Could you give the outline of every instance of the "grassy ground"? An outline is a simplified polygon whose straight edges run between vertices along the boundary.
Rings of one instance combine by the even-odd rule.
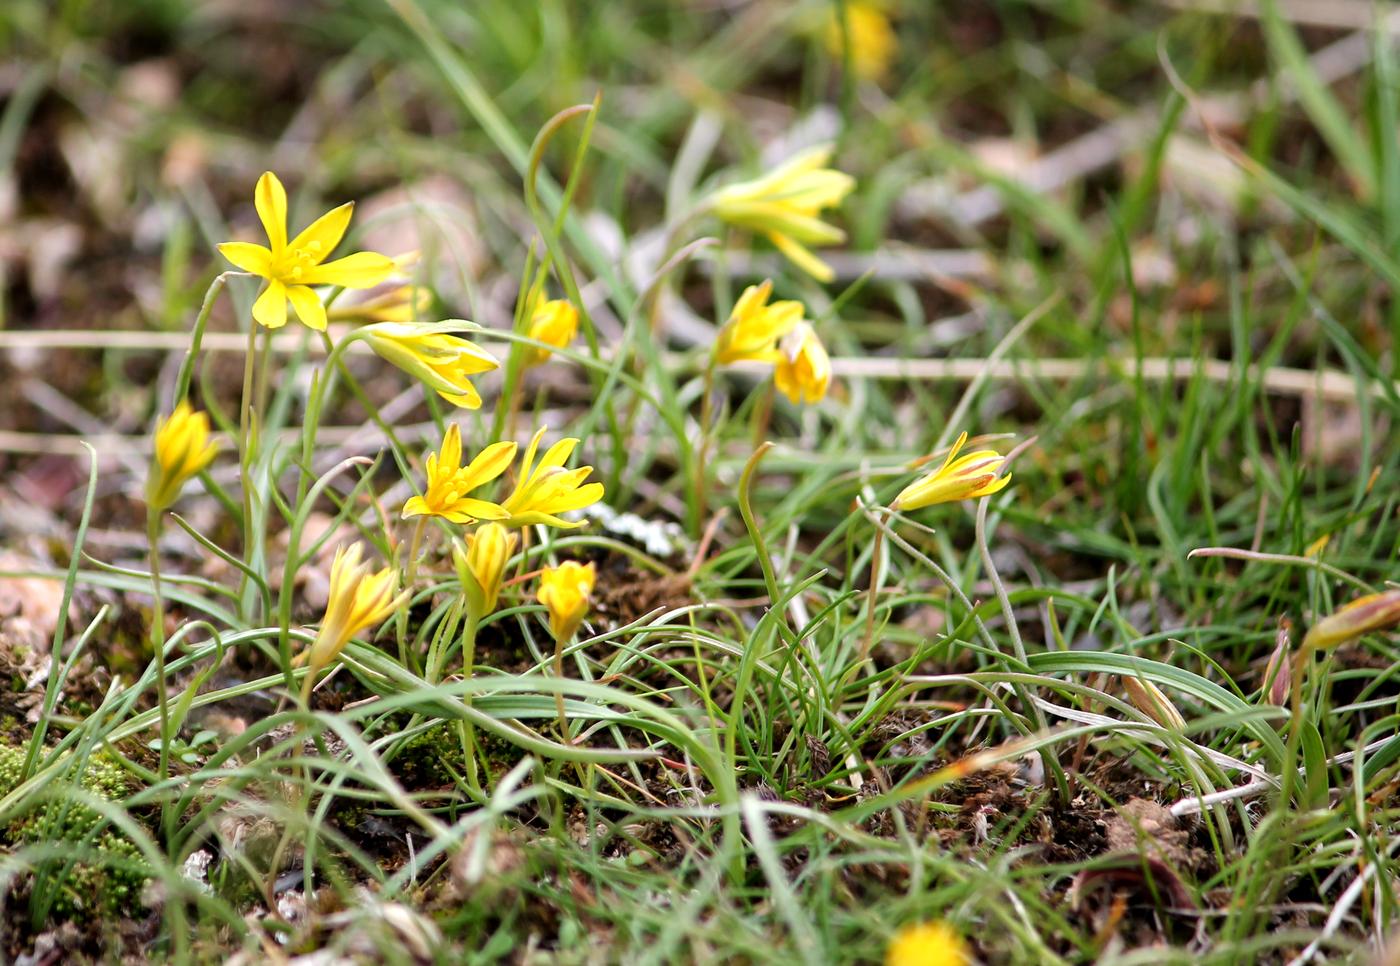
[[[0,959],[33,962],[98,960],[448,962],[879,962],[902,926],[943,921],[986,963],[1372,962],[1397,915],[1397,640],[1381,627],[1314,653],[1304,634],[1355,596],[1397,587],[1400,181],[1396,55],[1365,3],[1066,2],[889,3],[898,43],[881,78],[826,41],[834,3],[746,0],[213,2],[12,0],[0,9],[0,314],[2,320],[0,665],[11,685],[0,697]],[[346,351],[317,422],[306,413],[333,368],[321,339],[294,321],[274,337],[255,329],[251,431],[239,428],[255,279],[227,278],[215,242],[260,239],[252,185],[270,168],[289,186],[293,231],[342,201],[359,201],[345,251],[423,252],[412,277],[431,297],[422,319],[475,319],[479,344],[510,364],[476,378],[483,407],[457,410],[375,355]],[[534,528],[476,642],[474,675],[453,652],[439,676],[425,655],[459,641],[461,588],[447,549],[461,526],[398,520],[450,421],[473,454],[495,439],[572,436],[606,493],[581,530]],[[709,192],[825,141],[857,187],[831,217],[850,237],[824,254],[837,278],[821,285],[752,235],[688,213]],[[709,347],[743,287],[766,278],[805,309],[833,358],[834,383],[823,402],[792,406],[759,366],[720,369],[704,404]],[[302,705],[303,652],[322,622],[331,550],[356,539],[407,571],[411,602],[356,637]],[[195,406],[213,414],[223,451],[148,540],[144,496],[154,422],[174,405],[188,358]],[[964,430],[1013,460],[1011,485],[987,498],[892,514],[881,510]],[[550,292],[586,309],[580,338],[521,377],[519,290],[544,263]],[[559,676],[535,572],[561,560],[595,563],[591,609]],[[162,781],[156,641],[164,641],[171,737]],[[531,145],[553,116],[594,96],[540,142],[537,198],[530,204]],[[185,355],[208,293],[214,292],[200,351]],[[878,580],[870,660],[864,660],[873,561]]]

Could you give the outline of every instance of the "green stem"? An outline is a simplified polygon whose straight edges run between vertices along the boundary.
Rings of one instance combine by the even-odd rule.
[[[159,734],[159,760],[157,774],[158,783],[164,782],[169,776],[169,750],[170,736],[168,686],[166,677],[165,656],[164,611],[159,559],[159,540],[161,529],[161,512],[154,509],[147,509],[147,528],[150,551],[150,567],[154,600],[151,633],[156,669],[157,699],[160,719]],[[168,816],[163,806],[162,829],[166,828]]]
[[[319,669],[312,667],[308,667],[307,671],[303,677],[302,686],[300,693],[300,706],[302,710],[309,713],[310,709],[310,700]]]
[[[703,378],[698,450],[694,455],[694,535],[698,538],[703,531],[708,513],[707,506],[707,458],[713,434],[713,405],[712,398],[715,378],[716,360],[712,351],[703,374]]]
[[[314,381],[309,397],[303,426],[301,452],[296,497],[292,505],[296,513],[290,524],[288,546],[278,604],[278,648],[288,693],[296,687],[292,671],[290,633],[293,593],[296,571],[301,561],[301,535],[310,510],[308,499],[313,469],[315,434],[322,414],[329,385],[333,382],[333,375],[347,346],[357,339],[357,334],[353,333],[334,345],[326,335],[327,357],[325,365]]]
[[[405,567],[403,586],[409,593],[409,600],[411,603],[413,586],[417,573],[417,564],[428,519],[427,515],[420,515],[416,519],[411,538],[407,561]],[[400,662],[409,667],[407,641],[408,605],[399,609],[397,625],[397,632]]]
[[[761,444],[767,435],[770,427],[774,401],[775,389],[774,382],[768,381],[758,404],[754,409],[752,425],[752,443],[756,448]]]
[[[1303,678],[1310,664],[1313,648],[1306,635],[1294,660],[1290,684],[1290,700],[1291,712],[1285,758],[1280,779],[1280,809],[1291,809],[1294,782],[1304,720],[1303,695]]]
[[[462,633],[463,679],[471,682],[474,672],[476,641],[481,615],[477,613],[478,608],[474,606],[468,600],[466,618]],[[475,796],[484,797],[477,770],[475,737],[473,723],[469,720],[461,721],[463,748],[469,788]],[[468,692],[463,695],[463,703],[470,708],[473,696]]]
[[[230,277],[242,277],[248,273],[229,271],[216,276],[207,291],[192,331],[191,345],[182,363],[177,378],[175,396],[176,403],[187,396],[192,378],[195,363],[200,354],[203,338],[210,315],[219,295]]]
[[[243,529],[243,558],[250,568],[255,567],[254,552],[254,522],[252,509],[253,497],[252,463],[256,446],[252,426],[257,324],[250,319],[246,351],[240,408],[239,436],[240,477],[242,492]],[[240,578],[239,593],[239,606],[242,611],[249,580],[244,573]],[[245,619],[251,615],[243,613]]]
[[[880,560],[884,537],[884,527],[877,524],[871,559],[871,567],[867,597],[866,625],[858,662],[863,665],[869,657],[872,649],[875,629],[875,617],[876,603],[879,590]]]
[[[569,731],[565,708],[564,693],[560,690],[555,693],[556,704],[562,743],[567,746],[573,744]],[[567,640],[561,637],[556,637],[553,666],[556,679],[560,681],[564,680],[564,667],[563,662],[564,650]]]

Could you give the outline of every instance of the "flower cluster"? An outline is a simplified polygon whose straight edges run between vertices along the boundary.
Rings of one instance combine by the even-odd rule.
[[[441,445],[424,460],[424,486],[402,506],[400,518],[416,520],[405,570],[392,559],[400,542],[386,523],[387,566],[377,567],[362,559],[358,540],[340,545],[331,568],[327,605],[311,645],[298,661],[306,667],[303,696],[307,700],[318,674],[337,660],[353,637],[374,631],[408,606],[427,521],[447,529],[461,592],[456,605],[467,617],[463,651],[466,674],[472,673],[471,637],[515,582],[506,577],[515,558],[524,571],[532,528],[576,529],[585,523],[573,515],[603,499],[603,483],[592,481],[593,467],[568,465],[581,440],[566,436],[545,447],[546,428],[540,426],[523,449],[511,438],[488,443],[466,460],[460,424],[449,420]],[[434,294],[406,281],[418,255],[389,256],[366,250],[333,257],[349,231],[354,202],[332,208],[293,237],[288,230],[288,193],[276,175],[267,171],[257,181],[252,202],[267,242],[227,241],[218,250],[236,268],[262,281],[251,309],[251,333],[283,327],[292,314],[310,329],[324,333],[327,367],[313,382],[303,439],[306,475],[328,384],[346,368],[343,352],[357,342],[453,406],[475,411],[485,404],[475,379],[500,368],[498,359],[472,339],[492,336],[466,320],[428,321]],[[729,182],[700,200],[692,212],[765,237],[800,270],[825,283],[836,274],[811,249],[843,242],[846,234],[823,217],[855,188],[852,177],[829,166],[834,150],[821,146],[806,150],[757,179]],[[744,363],[771,367],[774,389],[795,404],[820,403],[830,391],[833,365],[802,301],[774,298],[772,279],[747,287],[718,331],[710,353],[704,407],[716,366]],[[156,431],[146,495],[154,530],[189,478],[205,472],[217,455],[208,418],[182,401]],[[937,471],[906,487],[891,506],[903,510],[994,494],[1009,484],[1000,455],[985,449],[961,457],[962,436]],[[518,354],[506,391],[515,394],[518,370],[542,365],[577,338],[583,315],[576,303],[546,296],[547,264],[522,298],[517,330],[528,342]],[[541,569],[535,596],[555,643],[555,673],[563,676],[563,653],[588,612],[598,575],[595,564],[566,560]],[[891,47],[882,13],[852,0],[837,31],[845,55],[863,76],[879,77]],[[262,399],[249,351],[237,451],[245,504],[245,546],[256,546],[254,506],[266,505],[268,494],[255,494],[254,467],[264,466],[251,399]],[[287,654],[290,579],[283,582],[281,647]],[[343,306],[334,304],[344,289],[373,290],[392,279],[390,285]],[[498,426],[514,425],[517,398],[502,399]],[[429,649],[429,674],[435,681],[447,648]],[[562,740],[571,741],[561,689],[557,694]],[[183,374],[178,397],[183,400],[190,380]],[[406,622],[398,621],[401,653]],[[297,512],[294,534],[305,517]],[[259,559],[249,550],[249,569]]]
[[[831,364],[824,347],[811,324],[804,321],[805,307],[800,301],[788,300],[769,302],[773,287],[770,279],[745,289],[718,335],[712,355],[717,363],[754,362],[774,365],[774,385],[795,404],[818,402],[825,397],[831,382]]]
[[[547,428],[540,427],[526,449],[519,478],[511,493],[500,504],[472,497],[468,494],[500,476],[513,462],[518,446],[513,442],[497,442],[485,448],[466,467],[461,466],[461,443],[458,425],[450,425],[440,450],[426,459],[427,488],[422,496],[411,497],[401,512],[405,518],[422,515],[436,516],[453,523],[468,524],[480,520],[499,521],[509,527],[543,525],[572,530],[583,522],[563,520],[558,514],[580,510],[597,502],[603,495],[603,484],[585,482],[594,469],[590,465],[569,470],[563,467],[580,440],[565,437],[549,448],[536,464],[536,453]]]

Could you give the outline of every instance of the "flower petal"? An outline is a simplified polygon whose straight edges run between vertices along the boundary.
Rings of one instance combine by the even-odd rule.
[[[326,312],[320,298],[314,290],[304,285],[287,286],[287,296],[301,321],[310,328],[317,331],[325,331],[327,324]]]
[[[444,473],[457,473],[461,466],[461,456],[462,450],[459,425],[454,422],[448,426],[440,451],[438,465],[445,468]]]
[[[252,312],[254,319],[260,324],[269,328],[279,328],[285,325],[287,320],[287,288],[280,281],[272,280],[253,305]]]
[[[469,491],[499,477],[509,466],[517,453],[517,444],[513,441],[505,441],[492,444],[480,452],[463,471],[465,488]]]
[[[538,446],[547,431],[547,426],[541,426],[536,431],[526,448],[519,477],[521,481],[517,489],[530,479],[533,475],[533,466]]]
[[[442,399],[460,408],[470,409],[474,410],[480,408],[482,400],[480,395],[469,382],[456,387],[459,391],[450,392],[439,389],[438,394]]]
[[[493,521],[505,520],[509,518],[509,513],[497,504],[488,501],[472,498],[460,498],[454,505],[453,509],[465,513],[474,519]]]
[[[292,250],[310,250],[317,263],[328,256],[338,246],[344,235],[353,214],[354,202],[347,202],[322,215],[293,239],[288,246]]]
[[[798,243],[788,236],[770,232],[769,237],[773,244],[790,260],[798,267],[820,282],[829,283],[834,279],[834,271],[824,262],[818,258],[809,250]]]
[[[286,247],[287,198],[285,188],[275,174],[268,170],[261,176],[255,188],[255,207],[269,240],[271,251],[275,253]]]
[[[266,278],[270,277],[272,254],[269,249],[261,245],[243,242],[226,242],[218,245],[218,250],[228,261],[241,270]]]
[[[383,282],[394,270],[394,262],[386,256],[371,252],[357,252],[336,260],[307,269],[303,274],[303,281],[309,284],[335,285],[350,288],[370,288]]]
[[[566,437],[558,441],[546,451],[539,464],[539,470],[543,471],[550,468],[561,467],[568,459],[579,442],[579,439]]]

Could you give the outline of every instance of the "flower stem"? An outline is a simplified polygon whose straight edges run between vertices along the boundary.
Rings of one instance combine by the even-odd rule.
[[[251,568],[255,566],[254,554],[253,483],[251,471],[255,445],[252,423],[253,416],[252,409],[258,325],[250,319],[245,360],[240,408],[239,433],[239,455],[243,521],[243,554],[245,563]],[[239,594],[239,609],[244,607],[249,579],[245,573],[240,577]]]
[[[308,666],[302,682],[302,687],[300,693],[300,706],[303,711],[309,712],[310,708],[310,701],[319,669],[312,666]]]
[[[572,744],[566,714],[564,696],[562,690],[558,690],[555,694],[557,711],[562,742],[567,746]],[[554,659],[553,665],[555,677],[561,682],[564,678],[564,667],[563,663],[564,649],[567,642],[563,637],[556,637]]]
[[[880,575],[880,559],[884,537],[884,527],[877,524],[876,534],[872,548],[871,567],[867,597],[866,624],[858,662],[862,664],[869,658],[872,649],[875,626],[875,618],[876,602],[879,590],[878,584]]]
[[[707,459],[713,433],[713,394],[716,365],[715,355],[712,351],[703,374],[703,379],[699,433],[698,450],[694,455],[694,532],[697,537],[702,533],[707,519]]]
[[[1303,677],[1309,667],[1312,656],[1311,642],[1305,638],[1294,659],[1290,684],[1290,702],[1291,710],[1285,756],[1280,775],[1280,809],[1291,809],[1304,716],[1303,695]]]
[[[181,365],[177,378],[174,399],[177,403],[187,396],[193,376],[195,362],[199,358],[203,338],[210,315],[219,295],[230,277],[244,276],[246,273],[230,271],[222,273],[215,278],[207,290],[203,302],[192,329],[191,344]]]
[[[169,750],[170,736],[168,686],[166,678],[165,656],[164,611],[159,560],[159,538],[161,530],[161,514],[159,510],[147,509],[147,524],[153,596],[154,600],[151,633],[157,678],[157,698],[160,722],[159,737],[160,743],[157,776],[159,782],[164,782],[169,777]],[[164,813],[161,826],[166,826]]]
[[[761,445],[768,434],[771,422],[775,390],[774,384],[769,380],[753,413],[752,430],[752,443],[755,448]]]
[[[469,682],[473,679],[477,635],[481,616],[469,601],[462,634],[463,679]],[[474,795],[483,796],[477,771],[476,748],[473,724],[470,720],[462,722],[463,749],[469,789]],[[472,703],[472,696],[469,692],[463,694],[463,702],[469,708]]]
[[[416,520],[410,541],[408,556],[405,566],[403,587],[409,592],[408,604],[399,609],[397,625],[400,662],[408,667],[407,630],[408,613],[412,600],[412,591],[417,573],[417,564],[428,518],[427,516],[418,516]]]

